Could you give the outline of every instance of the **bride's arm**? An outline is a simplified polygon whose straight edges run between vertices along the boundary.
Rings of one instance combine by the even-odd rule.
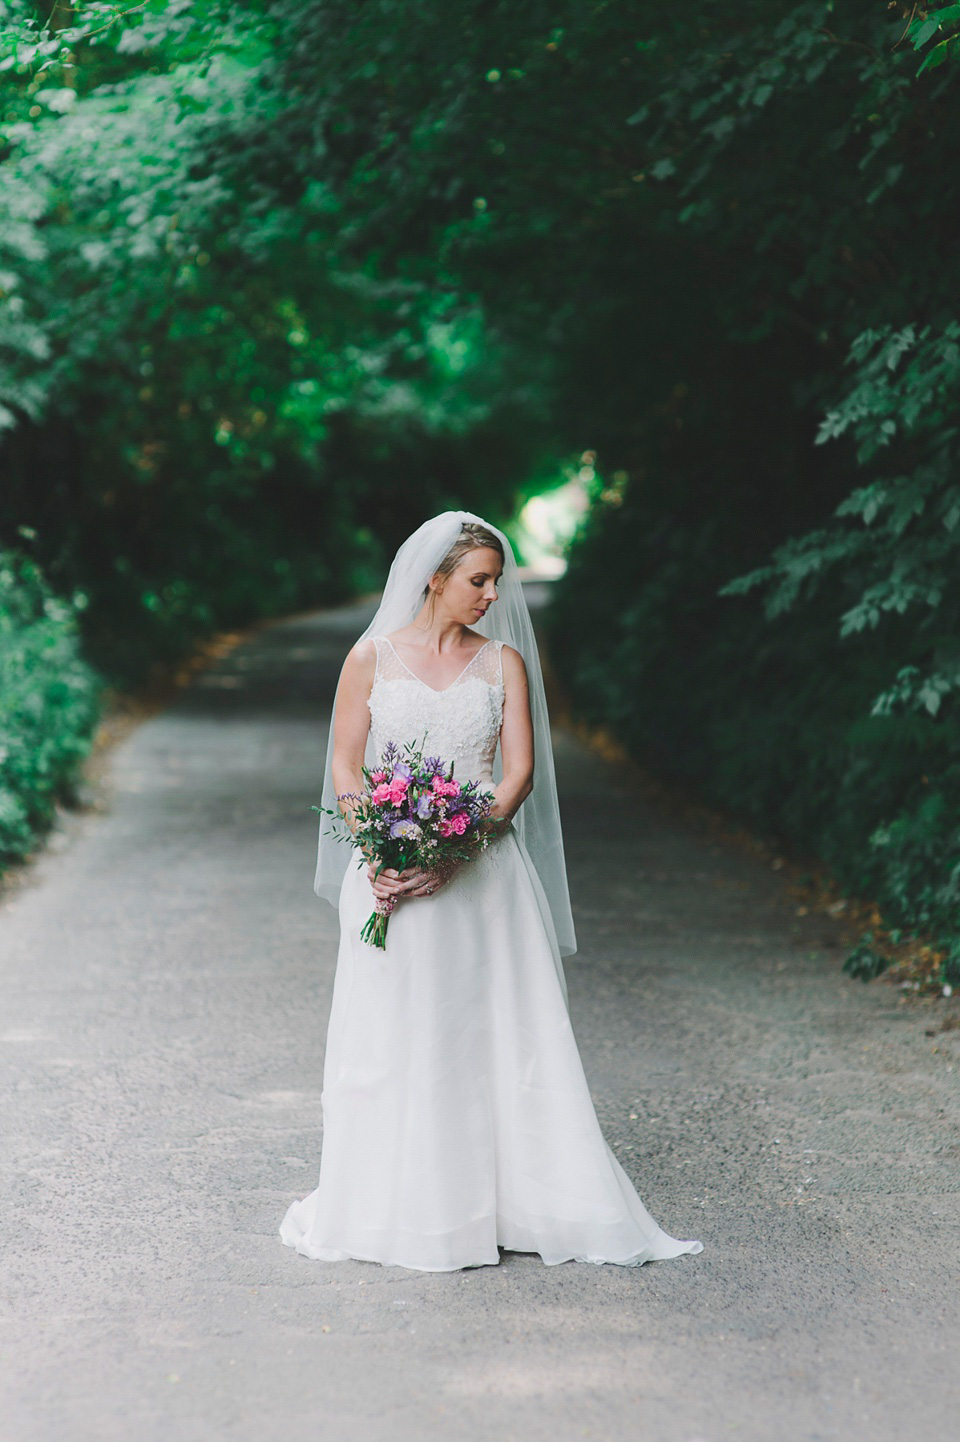
[[[502,664],[504,688],[503,718],[500,736],[502,779],[495,788],[491,816],[510,820],[533,789],[534,743],[526,668],[521,655],[512,646],[504,645],[502,649]]]
[[[339,797],[364,791],[363,764],[370,723],[369,699],[376,672],[376,647],[372,637],[356,644],[346,658],[337,691],[332,770],[335,791]],[[386,869],[376,876],[376,858],[368,855],[368,877],[375,896],[379,899],[395,896],[404,889],[395,869]],[[348,801],[338,801],[338,806],[352,832],[356,831],[355,811]]]
[[[370,723],[368,702],[376,670],[376,648],[372,638],[357,643],[349,653],[344,663],[337,691],[332,772],[335,791],[338,797],[363,792],[364,786],[362,770]],[[347,801],[339,801],[339,809],[351,830],[356,831],[354,810]]]

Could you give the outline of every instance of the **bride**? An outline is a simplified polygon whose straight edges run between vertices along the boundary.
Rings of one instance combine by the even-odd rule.
[[[561,956],[576,949],[565,871],[546,703],[537,649],[512,550],[501,532],[467,512],[452,511],[428,520],[397,551],[377,615],[344,661],[334,708],[322,804],[335,810],[337,797],[362,790],[362,765],[373,765],[388,742],[424,741],[423,752],[454,762],[457,779],[481,781],[493,794],[492,814],[511,822],[476,860],[441,870],[380,873],[358,847],[339,845],[322,823],[315,890],[339,907],[341,934],[323,1073],[323,1139],[318,1187],[288,1209],[280,1229],[282,1241],[313,1260],[360,1259],[432,1272],[499,1263],[500,1249],[538,1253],[547,1265],[572,1260],[630,1265],[701,1251],[701,1243],[669,1237],[650,1216],[600,1131],[571,1026]],[[358,935],[376,899],[395,901],[384,952],[367,946]]]

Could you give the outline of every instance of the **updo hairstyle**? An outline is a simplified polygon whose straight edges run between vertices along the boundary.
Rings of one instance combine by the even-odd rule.
[[[451,575],[463,557],[473,550],[480,548],[491,548],[497,552],[501,561],[501,565],[505,563],[504,549],[500,539],[483,525],[472,522],[464,522],[460,533],[437,567],[433,574],[445,579]],[[428,600],[432,594],[429,585],[424,590],[424,601]]]

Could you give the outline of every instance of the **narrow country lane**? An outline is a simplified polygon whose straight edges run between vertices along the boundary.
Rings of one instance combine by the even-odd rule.
[[[507,1256],[500,1266],[444,1275],[307,1261],[281,1246],[276,1229],[289,1201],[316,1185],[324,1034],[336,956],[336,914],[311,892],[326,713],[343,653],[371,612],[357,605],[288,621],[259,631],[114,751],[100,811],[71,819],[25,880],[0,897],[0,1056],[3,1280],[0,1289],[0,1436],[3,1442],[258,1442],[305,1436],[338,1442],[726,1442],[887,1442],[953,1436],[957,1417],[956,1350],[960,1326],[960,1029],[930,1037],[932,1007],[843,978],[829,920],[796,916],[779,875],[654,809],[615,770],[560,731],[557,756],[580,952],[566,963],[574,1024],[603,1129],[654,1215],[675,1236],[703,1238],[704,1254],[633,1270]]]

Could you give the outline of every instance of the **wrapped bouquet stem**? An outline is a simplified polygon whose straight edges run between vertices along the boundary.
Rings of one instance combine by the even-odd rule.
[[[388,921],[397,904],[397,898],[393,897],[377,898],[374,910],[360,931],[361,940],[374,947],[385,950]]]

